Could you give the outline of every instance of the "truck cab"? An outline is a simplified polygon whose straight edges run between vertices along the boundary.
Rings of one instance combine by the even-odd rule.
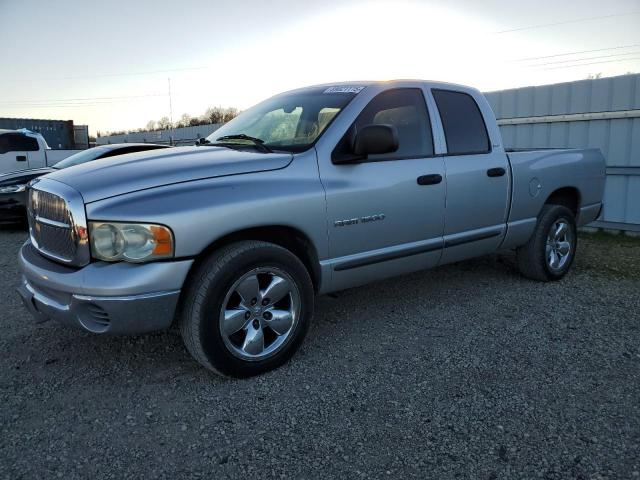
[[[476,91],[462,86],[432,86],[421,82],[399,81],[392,85],[378,84],[357,96],[336,121],[335,129],[327,133],[327,140],[317,146],[318,151],[320,174],[327,196],[327,211],[331,219],[354,219],[359,223],[369,215],[384,215],[383,221],[329,228],[331,256],[340,259],[331,279],[340,287],[383,276],[387,267],[402,271],[412,267],[427,268],[465,258],[472,254],[489,252],[498,248],[505,230],[510,188],[507,160],[493,113],[487,103],[475,100]],[[356,136],[368,125],[390,125],[397,134],[398,148],[394,151],[368,155],[364,158],[349,159],[349,150]],[[398,256],[381,271],[379,259]],[[361,228],[369,232],[364,238],[355,234]],[[371,258],[366,252],[376,251],[380,254]],[[405,256],[405,248],[409,248],[413,255]]]
[[[0,174],[10,172],[22,170],[39,168],[47,166],[47,158],[46,151],[50,149],[42,135],[23,129],[20,130],[0,130]]]

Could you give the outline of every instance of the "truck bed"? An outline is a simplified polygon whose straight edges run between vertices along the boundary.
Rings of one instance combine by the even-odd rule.
[[[562,189],[575,191],[578,199],[576,213],[579,225],[584,225],[596,219],[601,209],[605,180],[605,161],[599,149],[576,149],[543,148],[539,149],[505,149],[511,168],[511,200],[508,221],[510,225],[519,224],[528,224],[531,230],[543,205],[552,194]]]

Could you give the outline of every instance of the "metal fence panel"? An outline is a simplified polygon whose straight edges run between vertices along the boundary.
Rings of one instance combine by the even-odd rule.
[[[593,225],[629,230],[640,231],[640,111],[640,73],[616,77],[581,81],[536,87],[529,87],[486,93],[487,97],[494,110],[502,132],[504,144],[507,148],[600,148],[607,161],[607,178],[604,197],[605,205],[602,217]],[[579,118],[566,119],[549,117],[554,115],[598,114],[585,119]]]
[[[176,128],[172,130],[163,130],[134,132],[118,135],[101,136],[96,139],[96,144],[99,145],[119,143],[154,143],[169,144],[170,142],[174,144],[183,144],[194,143],[197,139],[206,137],[222,125],[220,124],[209,124],[204,125]]]

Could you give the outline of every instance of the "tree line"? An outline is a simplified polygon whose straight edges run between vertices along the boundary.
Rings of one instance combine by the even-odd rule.
[[[220,107],[209,107],[203,115],[194,117],[186,113],[181,116],[177,121],[171,122],[169,117],[165,116],[157,120],[151,120],[147,123],[146,127],[130,130],[102,132],[98,131],[97,136],[119,135],[136,132],[151,131],[167,130],[171,128],[177,128],[212,124],[225,123],[236,117],[240,113],[238,109],[231,107],[226,108]]]

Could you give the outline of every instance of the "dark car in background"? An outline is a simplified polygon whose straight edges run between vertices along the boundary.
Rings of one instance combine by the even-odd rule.
[[[61,169],[99,159],[120,155],[156,149],[170,148],[166,145],[141,143],[125,143],[99,146],[85,150],[72,155],[49,167],[21,170],[0,175],[0,224],[11,224],[24,223],[26,219],[26,186],[33,179]]]

